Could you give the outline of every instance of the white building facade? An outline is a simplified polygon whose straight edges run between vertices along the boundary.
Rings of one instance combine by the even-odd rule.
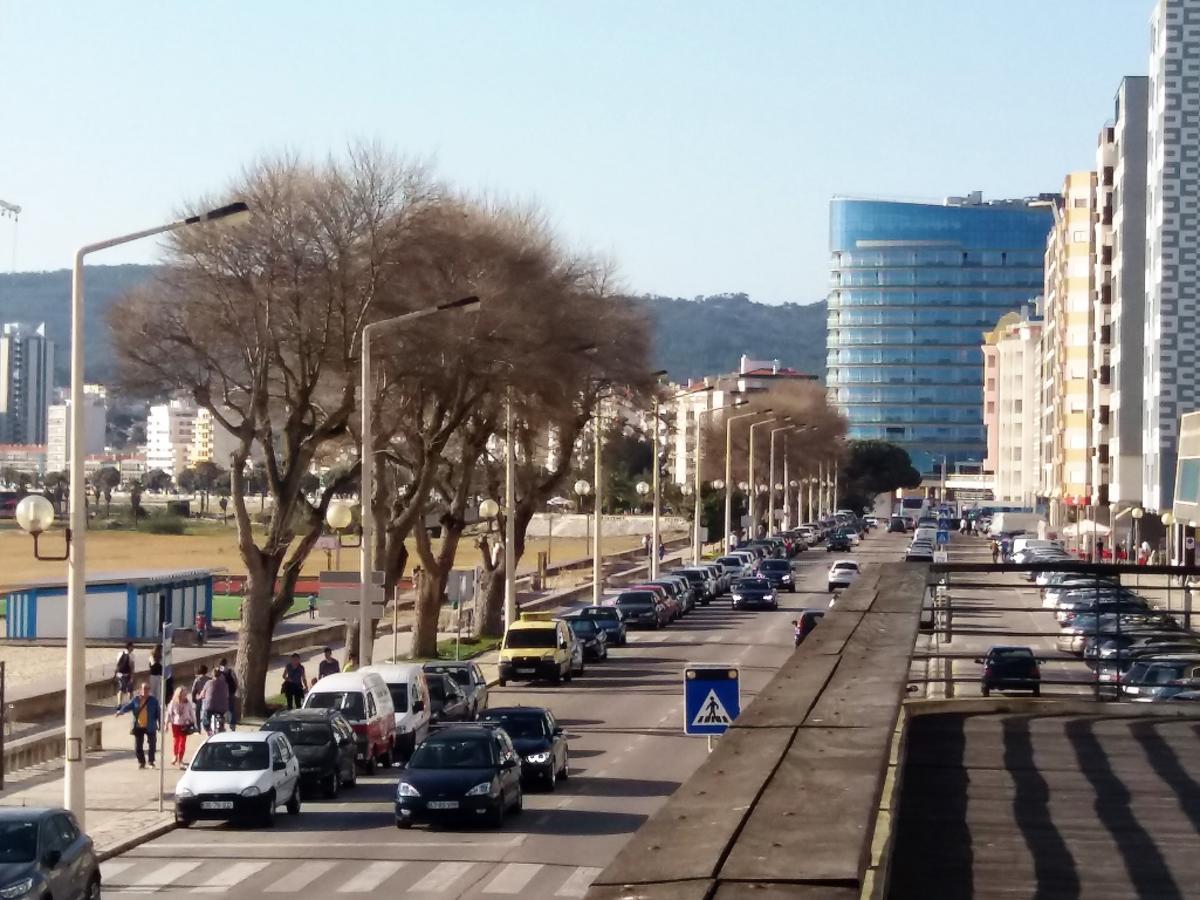
[[[48,411],[53,395],[54,343],[47,338],[45,324],[32,325],[19,323],[6,323],[0,330],[0,443],[45,445],[47,441]]]
[[[71,401],[68,396],[64,401],[51,405],[48,412],[47,443],[47,470],[51,472],[61,472],[66,470],[71,452]],[[84,402],[84,431],[83,452],[88,456],[98,454],[104,450],[107,421],[107,391],[102,385],[85,385]]]
[[[146,426],[146,464],[149,471],[160,469],[175,478],[189,466],[197,411],[195,407],[185,401],[176,399],[165,404],[151,405]]]

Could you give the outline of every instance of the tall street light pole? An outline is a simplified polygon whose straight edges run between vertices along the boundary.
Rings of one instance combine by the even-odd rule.
[[[661,512],[661,493],[660,470],[661,466],[660,447],[660,399],[656,388],[653,394],[652,419],[652,442],[653,454],[652,477],[652,527],[649,566],[652,581],[659,577],[660,562],[658,552],[661,536],[660,520]],[[665,369],[650,373],[656,384],[668,373]]]
[[[381,331],[393,328],[415,320],[452,310],[476,310],[480,301],[475,295],[367,324],[363,329],[361,357],[361,386],[360,513],[362,534],[360,552],[359,615],[359,667],[370,664],[373,650],[370,601],[373,569],[374,522],[372,509],[373,497],[373,470],[375,449],[374,445],[372,400],[373,382],[371,343],[374,336]]]
[[[776,494],[775,475],[775,458],[776,434],[787,431],[796,426],[787,425],[782,427],[773,429],[769,432],[770,437],[769,448],[768,517],[767,534],[773,534],[775,523],[775,498]],[[793,417],[789,416],[782,417],[776,421],[788,422]]]
[[[756,530],[757,526],[755,501],[758,487],[755,477],[754,434],[755,429],[779,421],[778,419],[770,419],[765,421],[751,424],[749,431],[749,442],[748,481],[750,486],[749,495],[749,514],[752,539],[757,537]]]
[[[602,450],[602,432],[603,400],[598,398],[594,421],[594,495],[595,525],[593,536],[593,580],[592,593],[593,605],[599,606],[601,602],[602,586],[602,505],[603,491],[601,454]]]
[[[515,489],[515,466],[514,435],[512,411],[512,392],[510,384],[506,390],[505,417],[506,430],[505,449],[505,529],[504,538],[505,582],[504,603],[506,628],[512,625],[517,619],[517,608],[515,542],[515,514],[516,510]]]
[[[732,429],[733,423],[739,420],[753,417],[772,412],[771,408],[761,412],[753,412],[727,417],[726,422],[725,473],[724,483],[726,492],[725,497],[724,534],[723,539],[726,552],[730,549],[730,540],[732,533],[732,495],[735,484],[732,474]]]
[[[701,561],[701,516],[702,512],[701,491],[701,476],[703,452],[701,421],[702,416],[725,410],[728,407],[716,407],[695,411],[694,495],[693,565],[699,565]],[[743,400],[730,405],[735,407],[743,405],[747,402]],[[711,386],[704,389],[711,391]]]
[[[71,306],[71,435],[69,458],[69,523],[67,609],[67,650],[64,743],[65,750],[64,805],[78,820],[81,827],[85,825],[86,777],[85,743],[86,711],[86,643],[85,610],[86,581],[85,558],[87,520],[85,466],[86,445],[82,437],[85,431],[84,374],[85,353],[84,260],[89,254],[146,238],[206,223],[235,224],[249,217],[249,208],[241,201],[181,220],[82,246],[74,254]]]

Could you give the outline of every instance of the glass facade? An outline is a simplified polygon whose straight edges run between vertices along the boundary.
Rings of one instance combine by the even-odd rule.
[[[982,333],[991,330],[1003,314],[1028,303],[1042,291],[1045,242],[1053,220],[1050,208],[1009,201],[944,205],[836,198],[831,204],[830,229],[832,283],[828,301],[827,344],[827,382],[830,400],[848,417],[850,438],[887,440],[904,446],[922,473],[931,473],[945,455],[951,463],[982,460],[984,454]]]

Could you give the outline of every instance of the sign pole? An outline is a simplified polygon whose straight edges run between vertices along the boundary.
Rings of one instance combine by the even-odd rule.
[[[163,654],[160,681],[159,701],[160,709],[158,758],[159,766],[159,785],[158,808],[159,813],[164,812],[165,776],[165,767],[166,710],[168,681],[172,674],[171,658],[174,626],[169,621],[162,624],[161,641]]]
[[[399,594],[399,587],[397,583],[393,588],[393,646],[392,661],[394,665],[398,660],[398,616]]]

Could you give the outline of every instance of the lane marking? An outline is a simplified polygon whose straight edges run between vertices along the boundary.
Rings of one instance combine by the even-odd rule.
[[[205,850],[211,855],[218,855],[224,851],[236,851],[239,857],[244,857],[249,852],[271,849],[282,849],[295,850],[307,848],[323,848],[340,849],[384,847],[423,847],[456,848],[466,846],[504,848],[517,847],[525,841],[525,835],[521,834],[498,840],[420,841],[365,841],[351,842],[309,841],[274,841],[229,843],[169,842],[148,846],[170,852],[181,850]],[[165,857],[148,854],[139,854],[138,859],[160,859]]]
[[[326,861],[310,861],[302,864],[288,874],[263,889],[263,893],[295,893],[302,890],[311,883],[334,868],[337,863]]]
[[[556,892],[554,896],[567,897],[585,897],[588,888],[600,872],[601,868],[591,867],[578,867]]]
[[[199,866],[201,861],[171,861],[160,866],[138,880],[130,884],[130,888],[160,888],[168,885]]]
[[[391,877],[404,866],[404,862],[396,861],[382,861],[369,863],[350,879],[337,889],[337,893],[363,893],[371,891],[378,887],[382,882]]]
[[[102,883],[106,884],[118,875],[127,870],[135,865],[134,861],[116,860],[111,860],[101,863],[100,867],[101,873]]]
[[[509,863],[483,889],[482,893],[492,893],[515,894],[524,889],[537,873],[543,868],[543,864]]]
[[[451,886],[455,882],[468,872],[474,864],[466,862],[442,862],[424,876],[408,890],[412,892],[440,892],[447,891]]]
[[[216,894],[225,893],[232,887],[251,877],[269,865],[268,861],[246,861],[233,864],[220,871],[199,886],[192,888],[191,893],[210,894]]]

